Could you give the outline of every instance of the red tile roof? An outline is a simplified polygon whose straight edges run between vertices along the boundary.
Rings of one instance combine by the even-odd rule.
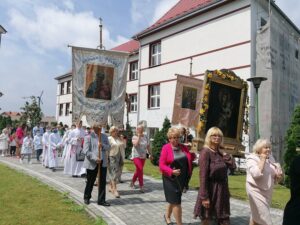
[[[152,25],[143,31],[137,34],[136,36],[138,36],[144,33],[160,26],[174,19],[178,18],[182,16],[190,13],[197,10],[205,7],[213,3],[220,1],[221,0],[181,0],[175,5],[167,12],[157,21]]]
[[[126,52],[130,52],[130,53],[134,52],[139,49],[140,45],[138,41],[134,40],[131,40],[127,42],[113,48],[110,50],[119,51]]]
[[[19,116],[22,114],[19,112],[14,112],[8,111],[10,112],[4,112],[0,115],[14,116]]]

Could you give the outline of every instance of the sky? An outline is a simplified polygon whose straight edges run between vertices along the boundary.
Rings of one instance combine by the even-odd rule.
[[[107,50],[129,40],[134,35],[152,24],[178,2],[178,0],[0,0],[0,23],[8,32],[2,36],[0,51],[0,91],[4,94],[0,99],[0,112],[7,111],[19,112],[29,96],[39,96],[43,92],[41,105],[43,113],[48,116],[55,116],[57,82],[54,78],[69,72],[72,66],[72,60],[71,49],[68,45],[96,48],[99,44],[99,16],[103,21],[103,44]],[[276,4],[285,12],[300,29],[300,0],[276,0]]]

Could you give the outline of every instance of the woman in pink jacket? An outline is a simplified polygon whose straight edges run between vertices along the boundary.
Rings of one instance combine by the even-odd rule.
[[[162,171],[163,186],[166,200],[168,203],[164,217],[166,224],[173,224],[171,221],[171,215],[173,212],[177,225],[182,225],[182,216],[181,199],[183,188],[185,187],[188,180],[188,176],[192,174],[192,165],[193,157],[186,146],[180,144],[180,130],[176,128],[169,128],[167,135],[169,143],[164,145],[162,149],[159,161],[159,166],[161,173]]]

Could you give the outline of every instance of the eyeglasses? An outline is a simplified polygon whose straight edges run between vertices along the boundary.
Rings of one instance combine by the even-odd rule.
[[[181,137],[177,136],[174,136],[169,139],[179,139]]]
[[[214,134],[216,135],[211,135],[211,137],[218,138],[222,138],[222,136],[220,135],[218,135]]]

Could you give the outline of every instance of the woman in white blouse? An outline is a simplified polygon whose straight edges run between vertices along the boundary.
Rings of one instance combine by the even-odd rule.
[[[114,126],[112,126],[109,131],[110,136],[108,138],[111,148],[109,152],[109,161],[108,170],[110,182],[110,187],[109,191],[117,198],[121,197],[120,196],[119,193],[117,189],[117,181],[121,170],[124,163],[123,160],[122,156],[122,152],[125,151],[125,140],[119,137],[118,134],[118,129]]]
[[[270,211],[270,206],[272,198],[274,183],[278,181],[282,178],[282,171],[280,165],[276,163],[271,153],[271,146],[270,142],[266,139],[258,139],[253,148],[253,153],[248,156],[246,164],[247,166],[246,189],[249,200],[251,211],[250,225],[272,225]]]

